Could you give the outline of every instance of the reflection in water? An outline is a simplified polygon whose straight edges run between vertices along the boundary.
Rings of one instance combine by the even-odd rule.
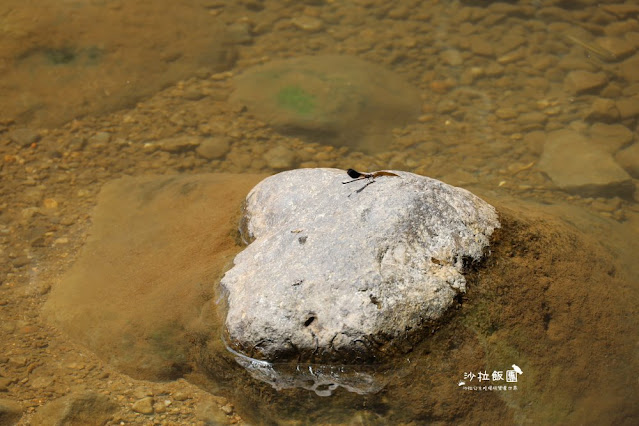
[[[340,387],[350,392],[362,395],[379,392],[384,386],[383,375],[379,374],[374,367],[364,366],[296,364],[280,364],[254,359],[239,353],[231,348],[225,343],[226,349],[235,356],[235,361],[249,372],[253,378],[267,383],[277,390],[300,388],[315,392],[319,396],[326,397],[331,396],[336,389]]]

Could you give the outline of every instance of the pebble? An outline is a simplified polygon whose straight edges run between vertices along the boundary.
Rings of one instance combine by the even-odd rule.
[[[296,159],[296,155],[295,152],[284,146],[280,145],[275,147],[268,150],[264,155],[264,159],[269,168],[278,170],[285,169],[289,169],[293,167]]]
[[[477,35],[470,36],[470,48],[473,53],[477,55],[484,56],[494,56],[494,52],[493,43]]]
[[[154,410],[153,402],[154,404],[153,397],[146,397],[137,401],[132,404],[132,410],[138,413],[148,415],[153,414]]]
[[[593,195],[606,197],[619,196],[627,196],[632,189],[631,177],[615,162],[611,155],[600,149],[587,138],[578,132],[566,129],[553,132],[547,135],[543,152],[538,165],[541,170],[548,175],[557,186],[565,191],[587,196]]]
[[[621,98],[616,100],[616,106],[622,119],[632,118],[639,115],[639,97],[636,96],[634,97]]]
[[[190,87],[183,92],[182,96],[183,98],[188,100],[195,101],[199,100],[205,97],[206,96],[200,89],[196,88]]]
[[[252,42],[253,38],[251,32],[251,25],[247,22],[238,22],[231,24],[227,27],[227,31],[230,37],[235,43],[242,44],[247,44]]]
[[[225,156],[228,152],[230,148],[230,140],[225,136],[219,135],[217,136],[213,136],[202,140],[200,144],[196,149],[197,154],[209,160],[219,159]]]
[[[197,148],[201,143],[200,138],[192,136],[178,136],[157,141],[156,144],[160,150],[172,153],[178,153]]]
[[[8,364],[18,367],[23,367],[27,365],[28,360],[25,356],[17,355],[9,358],[8,362],[10,363]]]
[[[498,118],[503,119],[511,119],[516,117],[520,114],[514,109],[512,108],[497,108],[499,109],[495,110],[495,114]]]
[[[636,48],[635,44],[625,39],[617,37],[603,37],[595,40],[596,44],[597,44],[606,51],[610,53],[615,60],[620,60],[624,59],[629,56],[635,52]]]
[[[297,17],[294,17],[291,21],[292,24],[299,29],[309,32],[316,32],[323,29],[324,25],[322,21],[316,18],[308,16],[301,16]]]
[[[4,377],[0,377],[0,392],[7,392],[8,390],[8,386],[14,382],[12,379]]]
[[[463,59],[460,52],[455,49],[448,49],[441,52],[439,56],[442,61],[447,64],[453,66],[458,66],[463,64]]]
[[[47,209],[55,209],[58,207],[58,203],[55,199],[51,198],[45,198],[43,201],[43,206]]]
[[[133,393],[133,396],[138,399],[140,399],[153,396],[153,392],[149,389],[144,387],[141,387],[136,389]]]
[[[37,378],[31,380],[30,385],[31,387],[39,389],[46,389],[48,388],[52,385],[54,381],[53,377],[45,376],[41,376],[39,377],[35,377]]]
[[[97,132],[97,133],[88,139],[88,143],[93,146],[103,146],[110,142],[111,140],[111,134],[107,132]]]
[[[504,65],[524,59],[526,56],[526,49],[518,49],[507,53],[497,58],[497,63]]]
[[[591,140],[606,151],[614,154],[621,148],[631,143],[634,137],[633,132],[623,125],[619,124],[608,124],[597,122],[590,127],[590,132]]]
[[[18,128],[10,131],[8,135],[9,139],[18,144],[22,146],[28,146],[39,141],[41,137],[35,130],[28,128]]]
[[[605,98],[596,98],[591,104],[590,110],[586,113],[585,120],[591,122],[597,121],[601,121],[610,123],[619,120],[620,114],[616,106],[615,101]]]
[[[567,91],[577,94],[581,94],[595,92],[606,84],[608,80],[604,73],[593,73],[588,71],[579,70],[573,71],[568,74],[564,81],[564,85]]]
[[[545,113],[535,111],[527,112],[522,114],[517,118],[517,122],[522,126],[522,130],[530,130],[542,127],[542,126],[548,119]]]
[[[637,71],[639,68],[639,54],[634,54],[634,55],[622,62],[619,66],[619,75],[628,82],[634,83],[635,82],[639,82],[639,74]]]
[[[173,398],[178,401],[183,401],[191,398],[190,397],[188,394],[187,394],[181,391],[177,391],[177,392],[173,394]],[[168,401],[169,403],[171,402],[169,401]]]
[[[234,411],[234,408],[232,404],[228,403],[225,405],[224,405],[220,408],[222,412],[223,412],[227,415],[232,415]]]
[[[484,71],[484,74],[489,77],[500,77],[503,75],[505,68],[504,66],[499,64],[500,63],[493,62],[486,67]]]
[[[620,151],[615,155],[615,159],[619,165],[625,169],[630,175],[636,179],[639,179],[639,144],[636,143]]]

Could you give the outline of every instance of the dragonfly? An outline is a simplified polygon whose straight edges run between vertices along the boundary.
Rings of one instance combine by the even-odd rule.
[[[396,174],[388,171],[377,171],[368,173],[366,172],[360,172],[353,169],[348,169],[347,172],[348,176],[352,178],[352,180],[342,182],[342,184],[346,184],[358,181],[365,180],[369,180],[363,187],[356,191],[358,193],[360,192],[369,185],[373,183],[377,177],[386,176],[393,177],[400,177]]]

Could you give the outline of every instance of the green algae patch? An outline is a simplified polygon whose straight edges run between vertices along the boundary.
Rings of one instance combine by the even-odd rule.
[[[280,107],[290,110],[301,115],[308,115],[314,112],[316,108],[316,97],[301,88],[297,86],[288,86],[281,89],[277,94],[277,102]]]

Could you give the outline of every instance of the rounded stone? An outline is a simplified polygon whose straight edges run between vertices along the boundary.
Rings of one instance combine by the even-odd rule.
[[[494,208],[469,192],[426,177],[399,171],[385,172],[377,177],[358,179],[357,173],[334,169],[299,169],[278,174],[262,181],[248,195],[241,229],[244,241],[252,241],[235,259],[233,268],[226,273],[221,282],[228,299],[226,322],[227,340],[233,350],[269,360],[305,357],[346,361],[369,359],[399,351],[428,324],[439,319],[453,303],[457,295],[465,291],[464,264],[471,259],[480,259],[493,231],[499,224]]]
[[[250,112],[282,133],[305,138],[314,142],[336,145],[344,145],[371,152],[382,150],[386,145],[392,129],[406,124],[417,119],[421,105],[417,90],[405,82],[398,76],[381,66],[348,56],[309,56],[275,61],[249,69],[235,79],[236,90],[231,97],[231,102],[247,108]]]

